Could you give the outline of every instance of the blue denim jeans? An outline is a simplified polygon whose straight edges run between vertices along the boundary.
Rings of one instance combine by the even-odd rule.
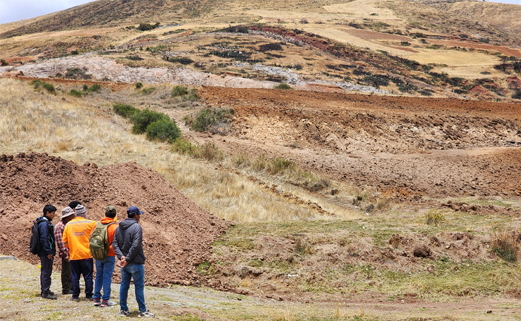
[[[111,287],[112,275],[114,271],[115,263],[115,256],[107,256],[105,260],[98,261],[98,260],[95,261],[96,269],[96,275],[94,295],[94,299],[101,299],[101,291],[103,288],[103,295],[102,299],[106,301],[110,299],[111,291]]]
[[[144,264],[129,263],[125,267],[121,268],[121,274],[120,297],[120,304],[121,310],[128,311],[127,300],[128,292],[130,285],[131,278],[133,278],[135,289],[135,294],[139,309],[139,311],[143,312],[147,310],[146,308],[144,294],[144,279],[145,273]]]

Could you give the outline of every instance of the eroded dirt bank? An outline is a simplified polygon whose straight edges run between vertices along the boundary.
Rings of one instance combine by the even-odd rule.
[[[207,106],[235,109],[234,126],[230,137],[193,135],[195,139],[214,142],[217,146],[231,153],[244,152],[255,155],[265,154],[269,157],[285,157],[310,170],[316,171],[335,179],[350,181],[358,185],[374,186],[389,193],[414,193],[431,196],[496,195],[521,195],[521,185],[518,179],[521,174],[521,104],[509,104],[449,99],[432,99],[354,95],[331,93],[204,87],[200,92]]]
[[[51,203],[57,207],[59,212],[72,200],[78,200],[87,206],[89,219],[98,220],[104,216],[104,210],[107,205],[115,205],[118,211],[118,221],[125,219],[128,206],[137,206],[146,212],[141,223],[143,227],[147,275],[146,283],[150,285],[185,284],[198,283],[199,277],[196,272],[197,265],[206,259],[210,253],[210,247],[214,240],[226,230],[227,223],[200,208],[182,194],[164,178],[155,172],[134,163],[109,165],[98,168],[95,164],[81,166],[58,157],[35,153],[26,154],[22,153],[17,155],[0,155],[0,226],[0,247],[2,254],[13,255],[21,259],[36,263],[37,257],[29,253],[29,238],[32,221],[41,215],[41,211],[46,203]],[[55,218],[55,224],[60,220]]]

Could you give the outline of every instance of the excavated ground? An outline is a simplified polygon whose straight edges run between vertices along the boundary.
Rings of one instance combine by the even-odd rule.
[[[483,196],[496,195],[521,196],[521,184],[518,179],[521,173],[521,104],[511,104],[461,100],[359,95],[352,94],[274,90],[204,87],[199,91],[204,103],[210,107],[233,108],[235,112],[232,134],[227,137],[190,133],[191,137],[199,141],[209,141],[230,153],[244,152],[253,155],[264,154],[269,157],[282,157],[292,160],[306,169],[321,173],[334,179],[349,181],[360,186],[373,186],[390,195],[418,194],[434,197],[459,196]]]
[[[77,200],[86,205],[89,219],[98,220],[104,216],[104,210],[107,205],[116,205],[119,220],[126,218],[126,207],[137,206],[145,212],[140,223],[143,228],[147,276],[145,281],[147,285],[163,286],[171,284],[198,284],[200,280],[195,268],[210,255],[211,243],[225,231],[227,223],[200,208],[182,194],[164,178],[155,172],[134,163],[117,164],[100,167],[94,164],[85,164],[81,166],[61,158],[35,153],[26,154],[22,153],[17,155],[0,155],[0,224],[2,228],[0,234],[0,253],[12,256],[35,263],[39,260],[28,251],[30,230],[33,220],[42,215],[43,206],[48,203],[55,205],[59,213],[71,200]],[[56,268],[61,267],[56,259]],[[59,218],[55,218],[54,225],[58,222]],[[119,278],[119,274],[115,274],[115,279]]]

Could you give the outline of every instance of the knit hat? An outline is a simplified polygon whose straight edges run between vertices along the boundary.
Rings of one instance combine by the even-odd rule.
[[[84,206],[80,204],[81,205],[76,206],[75,210],[76,216],[80,216],[86,219],[88,218],[87,216],[87,212]]]
[[[64,218],[75,214],[73,210],[71,209],[73,208],[71,208],[67,206],[68,207],[63,208],[61,212],[61,219],[63,219]]]

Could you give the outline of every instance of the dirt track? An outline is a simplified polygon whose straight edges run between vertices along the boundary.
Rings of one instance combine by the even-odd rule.
[[[358,185],[374,186],[391,194],[417,194],[433,196],[494,195],[521,195],[521,185],[518,179],[521,173],[521,104],[510,104],[448,99],[431,99],[375,96],[293,91],[283,91],[205,87],[200,91],[205,103],[214,107],[233,108],[236,114],[233,137],[194,135],[196,139],[213,141],[221,148],[232,153],[243,151],[253,155],[265,154],[270,157],[285,157],[310,170],[317,171],[333,178],[350,181]]]

